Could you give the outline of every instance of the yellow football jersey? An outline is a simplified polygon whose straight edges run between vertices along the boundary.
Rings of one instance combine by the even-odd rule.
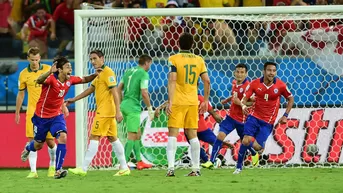
[[[243,7],[247,7],[258,6],[262,6],[263,5],[262,0],[243,0]]]
[[[116,86],[117,82],[116,81],[116,77],[113,71],[110,67],[103,65],[103,70],[93,81],[91,85],[95,87],[95,97],[97,108],[96,112],[96,116],[103,117],[114,117],[116,114],[114,99],[110,89]]]
[[[169,63],[171,71],[176,71],[177,75],[176,86],[172,104],[177,105],[198,105],[198,90],[197,83],[200,75],[207,72],[207,69],[204,61],[202,57],[198,56],[187,51],[182,51],[179,53],[169,57]]]
[[[199,0],[200,6],[201,7],[225,7],[222,5],[226,4],[229,4],[231,7],[234,6],[235,2],[235,0]]]
[[[36,106],[36,104],[40,96],[41,92],[41,85],[36,83],[37,78],[42,74],[47,72],[50,70],[50,66],[45,64],[41,64],[39,70],[35,71],[32,71],[29,66],[21,71],[19,77],[18,86],[20,91],[27,89],[28,97],[27,114],[32,114],[33,116]]]
[[[148,0],[146,2],[147,4],[147,8],[165,8],[165,7],[167,4],[167,0]]]

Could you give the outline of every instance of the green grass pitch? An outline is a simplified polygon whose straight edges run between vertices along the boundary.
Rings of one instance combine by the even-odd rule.
[[[114,171],[89,171],[86,177],[80,177],[69,173],[66,178],[58,180],[46,177],[48,170],[38,170],[39,178],[35,179],[27,179],[25,178],[29,171],[27,170],[14,170],[0,169],[0,193],[102,193],[108,193],[112,192],[119,193],[217,193],[343,193],[343,169],[339,168],[296,168],[292,169],[278,168],[272,169],[246,169],[239,175],[232,175],[233,169],[222,169],[210,170],[202,169],[202,177],[184,177],[190,170],[176,170],[176,177],[172,178],[165,177],[165,170],[147,170],[141,171],[133,170],[131,176],[119,177],[113,177]]]

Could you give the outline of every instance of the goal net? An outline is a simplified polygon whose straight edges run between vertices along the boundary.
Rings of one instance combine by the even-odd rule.
[[[167,98],[167,77],[168,73],[167,58],[178,51],[177,41],[181,33],[186,32],[193,34],[195,42],[193,52],[205,58],[212,85],[210,99],[212,105],[222,117],[226,116],[229,105],[222,105],[219,101],[230,96],[235,65],[244,62],[248,67],[248,78],[252,80],[262,76],[264,61],[275,61],[278,65],[277,76],[287,84],[295,98],[295,105],[288,118],[287,124],[276,126],[267,141],[260,162],[261,166],[337,166],[343,163],[342,147],[343,141],[343,110],[342,106],[343,96],[343,81],[341,77],[343,73],[343,6],[308,6],[304,7],[291,7],[187,9],[127,9],[121,10],[99,9],[75,10],[76,75],[81,76],[93,72],[88,53],[94,49],[101,49],[105,55],[105,63],[115,71],[118,83],[126,69],[137,65],[137,58],[144,53],[151,55],[154,59],[149,73],[151,78],[149,88],[151,100],[154,107],[161,105]],[[143,111],[141,115],[141,156],[144,161],[162,167],[166,166],[167,118],[165,114],[150,122],[142,104]],[[96,106],[94,96],[76,103],[77,167],[81,165],[88,143],[89,134]],[[113,168],[117,163],[110,144],[103,138],[99,151],[92,164],[92,168]],[[240,141],[235,131],[226,137],[234,145],[234,149],[221,149],[217,165],[232,166],[236,163]],[[177,139],[178,147],[176,155],[177,165],[181,167],[189,166],[188,144],[182,130]],[[122,143],[126,142],[126,125],[118,124],[118,133]],[[217,133],[218,126],[212,117],[206,116],[207,126]],[[281,108],[278,116],[284,114],[285,100],[281,100]],[[76,94],[81,93],[88,85],[76,87]],[[210,145],[201,143],[208,153],[212,152]],[[307,151],[309,144],[314,152]],[[245,163],[249,166],[249,157]],[[200,85],[200,93],[204,87]]]

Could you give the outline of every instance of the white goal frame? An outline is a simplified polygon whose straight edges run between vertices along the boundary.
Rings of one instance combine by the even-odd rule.
[[[75,75],[80,76],[84,76],[83,71],[83,66],[87,63],[83,59],[84,55],[89,53],[84,53],[82,48],[86,40],[83,39],[83,34],[82,19],[92,17],[115,17],[138,16],[204,16],[202,17],[211,16],[240,15],[244,16],[262,14],[262,15],[271,14],[284,14],[290,16],[293,14],[307,14],[311,13],[315,14],[332,13],[343,13],[343,5],[336,5],[332,6],[299,6],[265,7],[241,7],[219,8],[190,8],[168,9],[121,9],[81,10],[74,10],[75,28]],[[82,166],[83,161],[86,149],[85,150],[86,145],[84,140],[85,130],[87,127],[84,116],[85,108],[82,101],[77,101],[75,107],[76,141],[76,166],[78,167]],[[75,89],[75,95],[77,95],[84,91],[87,85],[77,85]]]

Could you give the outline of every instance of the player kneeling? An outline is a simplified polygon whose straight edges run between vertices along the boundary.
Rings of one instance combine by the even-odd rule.
[[[22,161],[26,161],[30,153],[42,149],[48,132],[49,132],[57,139],[58,143],[56,153],[55,178],[56,179],[62,178],[67,175],[67,171],[62,169],[62,167],[66,153],[67,130],[64,116],[61,111],[65,96],[72,85],[83,83],[87,83],[93,80],[97,75],[97,73],[82,78],[74,76],[71,76],[72,68],[70,63],[65,57],[61,57],[54,60],[54,63],[50,70],[39,77],[36,82],[38,84],[42,84],[42,91],[39,99],[37,103],[35,112],[32,118],[32,122],[34,126],[34,140],[27,144],[21,154]]]

